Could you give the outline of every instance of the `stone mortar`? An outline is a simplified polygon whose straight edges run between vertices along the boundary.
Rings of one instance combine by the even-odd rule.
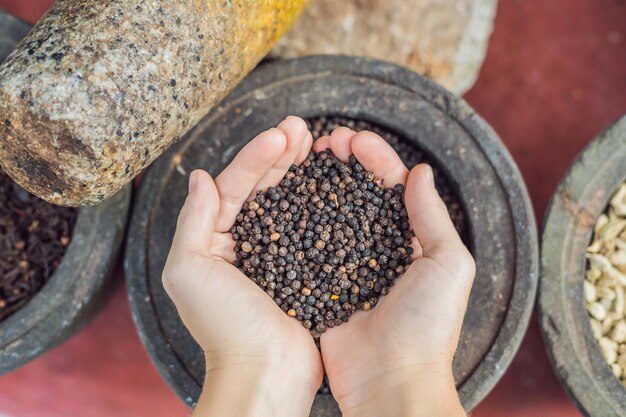
[[[586,417],[622,417],[626,415],[626,391],[608,366],[593,335],[583,295],[583,284],[587,263],[585,254],[592,237],[594,226],[599,215],[604,212],[613,193],[626,178],[626,115],[601,134],[580,154],[560,183],[549,205],[543,230],[541,256],[541,274],[538,304],[539,319],[548,354],[557,375],[568,394]]]
[[[260,132],[277,124],[290,113],[309,118],[322,115],[367,120],[397,134],[423,150],[447,176],[465,206],[472,249],[479,267],[454,364],[454,374],[465,409],[472,409],[498,381],[511,361],[524,335],[533,308],[537,277],[537,239],[531,205],[520,174],[503,145],[488,125],[464,102],[427,79],[401,67],[371,59],[340,57],[311,57],[263,65],[250,76],[179,143],[151,167],[143,181],[132,219],[126,255],[125,267],[133,316],[144,344],[163,376],[189,405],[194,404],[200,392],[204,373],[204,355],[184,326],[161,284],[161,274],[173,235],[177,216],[186,196],[187,172],[202,167],[215,176],[229,163],[240,148]],[[318,394],[312,413],[315,417],[340,415],[333,397]]]

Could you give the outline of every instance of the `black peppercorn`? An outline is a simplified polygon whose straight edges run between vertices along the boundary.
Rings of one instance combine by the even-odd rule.
[[[231,230],[236,242],[237,265],[253,281],[264,289],[288,315],[297,319],[317,337],[327,329],[347,321],[351,314],[358,309],[371,309],[410,262],[412,234],[402,200],[403,186],[385,189],[380,187],[371,173],[366,172],[352,155],[347,165],[336,159],[329,150],[318,154],[310,154],[301,166],[292,166],[280,185],[258,193],[252,201],[245,203]]]

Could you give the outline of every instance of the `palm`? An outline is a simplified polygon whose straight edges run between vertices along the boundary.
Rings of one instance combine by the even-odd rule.
[[[205,300],[229,300],[228,302],[216,304],[207,302],[199,315],[205,317],[226,316],[228,320],[209,321],[202,320],[203,329],[201,333],[209,336],[202,344],[210,344],[210,336],[233,328],[242,329],[236,333],[232,332],[229,341],[233,348],[240,347],[252,348],[261,347],[262,349],[287,342],[293,343],[297,342],[302,348],[311,344],[309,333],[295,321],[291,319],[278,308],[271,298],[267,297],[261,289],[229,262],[220,257],[213,257],[204,261],[199,267],[206,271],[205,281],[212,281],[213,285],[198,289],[198,298]],[[214,310],[219,307],[219,312]]]
[[[388,295],[382,298],[374,309],[369,312],[362,311],[355,313],[349,322],[329,332],[322,337],[322,350],[326,369],[332,382],[333,393],[338,398],[349,395],[355,378],[362,373],[369,374],[383,362],[400,360],[407,364],[423,367],[436,358],[447,362],[453,353],[441,348],[457,345],[458,325],[457,320],[440,304],[440,291],[444,291],[449,279],[446,274],[433,267],[428,259],[417,259],[390,291]],[[419,278],[418,291],[415,286],[414,278]],[[368,349],[354,349],[359,346],[368,346]]]
[[[346,160],[353,153],[366,170],[374,172],[386,186],[405,185],[405,202],[412,227],[419,239],[414,239],[414,261],[405,273],[390,290],[389,294],[381,299],[372,311],[357,311],[348,322],[323,334],[321,339],[322,355],[333,393],[340,403],[358,387],[378,379],[384,373],[401,364],[406,378],[414,368],[424,369],[434,363],[449,369],[457,342],[473,274],[473,263],[452,225],[444,206],[431,185],[424,183],[424,167],[418,166],[410,174],[392,148],[377,135],[367,132],[357,134],[347,129],[339,129],[316,143],[314,149],[318,151],[329,147],[341,159]],[[443,220],[438,225],[433,219]],[[452,303],[458,307],[450,308]]]
[[[278,184],[292,164],[301,162],[310,151],[312,139],[303,121],[295,118],[288,118],[275,129],[264,132],[248,144],[225,170],[213,181],[206,172],[198,171],[188,198],[180,214],[177,230],[163,275],[164,286],[175,303],[182,320],[206,353],[208,369],[212,366],[240,364],[243,360],[254,365],[254,360],[265,361],[269,351],[273,357],[291,358],[313,382],[321,380],[322,366],[319,352],[306,329],[282,312],[273,300],[231,263],[235,259],[234,242],[229,231],[247,198],[259,191]],[[212,360],[220,362],[213,365]]]
[[[220,286],[211,286],[210,292],[201,296],[213,298],[217,297],[224,300],[236,300],[221,308],[220,314],[226,314],[230,319],[222,324],[226,326],[244,329],[237,334],[249,340],[239,340],[231,339],[233,346],[259,347],[276,351],[287,343],[297,346],[300,351],[307,352],[312,359],[318,354],[308,332],[296,321],[287,316],[263,291],[231,263],[235,257],[231,233],[216,233],[213,238],[217,245],[213,244],[211,248],[211,256],[205,267],[212,280],[220,279]],[[216,334],[214,329],[207,329],[206,334]],[[213,326],[213,323],[206,323],[207,326]]]

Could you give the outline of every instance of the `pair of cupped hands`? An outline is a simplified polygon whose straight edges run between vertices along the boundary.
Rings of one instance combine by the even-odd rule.
[[[205,171],[197,170],[190,174],[188,196],[179,216],[176,232],[163,274],[164,287],[176,306],[183,321],[206,355],[205,385],[194,415],[226,417],[308,416],[325,369],[334,395],[344,416],[429,416],[465,416],[456,392],[452,372],[452,364],[475,271],[473,259],[461,241],[435,188],[432,168],[422,163],[409,172],[396,153],[379,135],[365,131],[357,133],[343,126],[315,142],[303,119],[291,116],[274,128],[262,133],[243,148],[228,167],[214,179]],[[317,152],[330,148],[339,160],[347,161],[351,154],[389,188],[399,183],[405,186],[405,203],[414,234],[414,263],[372,310],[355,312],[349,321],[322,334],[320,352],[309,332],[295,319],[286,315],[270,297],[231,263],[235,259],[234,242],[229,231],[244,202],[259,191],[278,184],[293,164],[300,164],[312,150]]]

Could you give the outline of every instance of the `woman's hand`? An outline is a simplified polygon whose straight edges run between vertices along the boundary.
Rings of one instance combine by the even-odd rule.
[[[389,187],[399,184],[405,185],[405,202],[411,225],[416,235],[414,242],[414,261],[407,271],[371,311],[357,311],[346,324],[328,330],[321,338],[322,355],[332,391],[345,417],[357,416],[361,417],[458,416],[465,415],[458,399],[452,375],[452,359],[456,349],[475,271],[473,259],[459,237],[435,188],[432,169],[426,165],[419,165],[409,172],[393,149],[379,136],[370,132],[356,133],[346,128],[339,128],[329,137],[320,138],[313,146],[316,152],[330,147],[338,158],[345,161],[353,153],[366,170],[371,171]]]
[[[205,171],[194,171],[190,176],[188,197],[180,214],[173,243],[163,274],[164,287],[175,304],[184,323],[205,353],[207,365],[204,391],[196,409],[196,416],[284,416],[289,417],[308,416],[316,392],[320,384],[323,370],[320,355],[308,331],[297,321],[289,317],[258,287],[231,264],[235,257],[233,240],[229,230],[247,198],[256,192],[278,184],[292,164],[302,162],[311,150],[312,138],[303,120],[290,116],[276,128],[262,133],[241,150],[232,163],[214,181]]]
[[[183,321],[205,352],[207,363],[205,387],[196,410],[198,416],[307,416],[322,376],[322,361],[308,331],[297,321],[284,314],[267,295],[230,263],[235,259],[233,240],[229,230],[246,199],[257,191],[279,183],[292,163],[301,163],[310,150],[312,139],[303,120],[291,116],[274,129],[264,132],[245,147],[214,182],[205,171],[194,171],[190,178],[189,195],[181,212],[174,241],[163,275],[164,286],[177,307]],[[399,183],[406,185],[405,200],[411,223],[416,235],[413,264],[386,297],[382,298],[373,310],[354,313],[349,322],[326,332],[321,339],[323,357],[333,392],[345,416],[464,416],[456,394],[451,367],[474,274],[473,260],[461,242],[434,187],[432,172],[426,165],[416,167],[410,174],[393,150],[378,135],[341,128],[316,143],[316,151],[329,147],[343,161],[352,154],[389,187]]]

